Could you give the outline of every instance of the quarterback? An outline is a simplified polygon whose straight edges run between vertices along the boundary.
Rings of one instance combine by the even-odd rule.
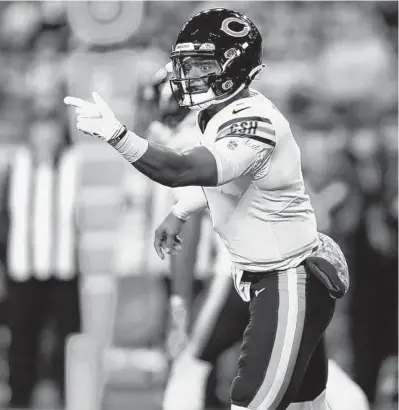
[[[201,144],[189,151],[182,152],[163,145],[149,142],[123,126],[98,94],[93,93],[94,103],[67,96],[64,103],[76,107],[78,130],[107,142],[138,170],[153,180],[169,187],[187,187],[155,233],[154,246],[159,256],[164,259],[164,251],[171,253],[179,242],[178,235],[189,215],[205,207],[209,208],[213,226],[227,250],[232,264],[232,275],[237,292],[249,305],[250,321],[244,333],[237,373],[231,388],[231,410],[329,409],[326,399],[327,361],[321,345],[323,335],[333,315],[336,298],[343,296],[349,284],[346,262],[338,246],[327,236],[319,237],[314,212],[304,188],[299,151],[287,120],[266,97],[250,88],[251,82],[262,69],[262,40],[259,30],[246,16],[235,11],[218,8],[198,13],[185,24],[179,34],[170,57],[173,65],[172,87],[180,106],[199,110],[198,126],[202,134]]]
[[[240,341],[249,320],[249,314],[247,306],[238,295],[230,278],[230,262],[228,253],[219,239],[207,229],[209,218],[206,211],[195,216],[193,224],[184,224],[184,248],[170,259],[170,269],[173,282],[177,282],[174,291],[183,301],[188,301],[190,294],[186,289],[193,285],[193,277],[205,267],[213,276],[210,288],[203,291],[205,298],[189,335],[180,324],[178,329],[185,334],[180,336],[186,346],[182,351],[181,344],[175,342],[168,345],[177,352],[166,386],[163,403],[163,410],[201,410],[225,408],[218,398],[207,378],[215,368],[218,358],[227,350]],[[196,145],[202,136],[196,125],[194,113],[190,114],[176,104],[169,86],[167,71],[163,70],[164,74],[161,82],[157,74],[155,85],[155,102],[161,114],[160,121],[154,121],[150,127],[152,131],[151,138],[182,150],[186,150]],[[326,398],[331,410],[369,410],[369,406],[364,392],[334,361],[329,360]],[[328,222],[331,218],[330,214],[337,203],[330,197],[319,214],[318,225],[324,227],[323,231],[328,230]],[[322,206],[319,193],[315,211]],[[173,188],[165,190],[174,196],[178,190]],[[309,363],[308,367],[316,364]],[[169,134],[170,141],[166,140]]]

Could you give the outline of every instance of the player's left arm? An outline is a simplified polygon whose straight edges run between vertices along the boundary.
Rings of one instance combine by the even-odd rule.
[[[259,117],[236,119],[223,124],[219,128],[216,142],[206,146],[195,147],[191,151],[181,152],[163,145],[150,142],[127,130],[115,117],[112,111],[101,97],[97,94],[93,93],[95,104],[76,98],[68,97],[64,100],[67,105],[75,106],[78,116],[77,126],[79,130],[108,142],[118,151],[137,169],[151,179],[164,185],[174,187],[195,185],[202,186],[213,186],[220,185],[258,168],[259,164],[267,160],[275,144],[274,131],[270,128],[266,134],[272,138],[263,138],[265,125],[272,126],[269,120]]]

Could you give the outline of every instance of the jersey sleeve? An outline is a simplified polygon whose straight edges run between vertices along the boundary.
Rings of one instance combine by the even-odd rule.
[[[221,124],[218,128],[217,132],[216,141],[226,138],[240,136],[273,147],[276,145],[276,133],[271,120],[265,117],[257,116],[255,115],[246,117],[234,118]]]
[[[264,117],[254,116],[249,117],[235,118],[220,125],[218,129],[215,142],[211,144],[204,144],[211,152],[214,156],[217,164],[218,176],[218,185],[222,185],[244,175],[251,175],[253,179],[258,179],[264,176],[268,169],[270,161],[276,145],[276,137],[274,128],[270,120]]]
[[[201,187],[197,186],[187,186],[185,187],[173,188],[174,199],[178,201],[173,205],[172,209],[180,215],[186,219],[193,214],[207,207],[208,203],[204,193]]]

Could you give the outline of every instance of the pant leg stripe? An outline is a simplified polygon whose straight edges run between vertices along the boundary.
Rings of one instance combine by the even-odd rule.
[[[277,408],[284,396],[291,381],[302,339],[303,332],[305,324],[306,302],[305,298],[306,284],[306,274],[303,267],[298,267],[300,268],[293,269],[288,273],[291,277],[295,277],[297,288],[297,302],[298,308],[296,324],[296,329],[293,342],[293,346],[291,352],[288,366],[285,375],[284,380],[279,391],[270,408]]]
[[[220,314],[224,307],[230,291],[231,289],[231,277],[226,275],[216,275],[213,280],[211,286],[200,313],[193,327],[191,339],[188,348],[196,357],[200,356],[206,345],[214,329]]]
[[[304,314],[298,315],[303,309],[298,305],[303,302],[298,294],[298,290],[296,269],[291,269],[278,276],[279,305],[278,308],[278,324],[271,356],[268,368],[263,381],[254,398],[250,404],[249,408],[269,409],[273,403],[283,396],[291,378],[293,368],[299,348],[303,327]]]
[[[289,305],[288,304],[288,298],[283,294],[284,288],[287,293],[288,279],[286,273],[277,275],[278,300],[277,317],[277,325],[272,352],[266,374],[261,385],[249,406],[249,408],[258,408],[261,404],[267,395],[268,391],[270,391],[274,382],[274,376],[277,372],[285,336],[285,332],[287,327]]]

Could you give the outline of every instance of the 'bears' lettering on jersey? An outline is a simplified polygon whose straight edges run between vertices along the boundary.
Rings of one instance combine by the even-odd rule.
[[[268,118],[253,116],[254,117],[235,118],[224,123],[218,128],[216,140],[217,141],[223,138],[230,137],[244,137],[256,140],[274,147],[276,145],[275,138],[270,138],[270,136],[275,137],[275,131],[271,122]]]

